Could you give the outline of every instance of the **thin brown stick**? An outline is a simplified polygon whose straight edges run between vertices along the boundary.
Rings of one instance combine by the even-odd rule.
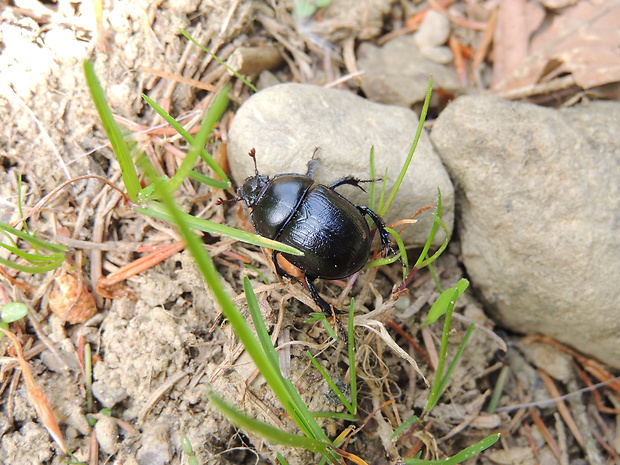
[[[107,288],[115,284],[139,273],[147,269],[180,251],[185,247],[185,242],[175,242],[158,248],[157,250],[126,265],[104,278],[99,280],[96,284],[96,292],[104,297],[109,295]]]
[[[103,177],[96,175],[85,175],[70,179],[64,182],[57,187],[45,196],[33,207],[30,210],[25,216],[11,223],[11,226],[15,227],[20,223],[27,220],[35,214],[54,196],[61,190],[69,184],[73,183],[73,182],[85,179],[98,179],[119,192],[123,197],[126,203],[131,203],[128,195],[115,185]]]
[[[16,359],[18,360],[26,386],[29,398],[40,420],[48,431],[51,436],[63,451],[67,450],[62,434],[54,416],[51,406],[43,390],[37,385],[29,365],[24,358],[21,345],[16,336],[11,332],[0,327],[0,331],[6,335],[11,341],[16,353]]]
[[[583,438],[572,416],[563,400],[557,400],[555,403],[562,418],[568,427],[578,443],[582,448],[584,443]],[[538,369],[537,371],[552,398],[560,398],[561,396],[555,384],[549,375],[545,371]]]
[[[620,377],[616,377],[605,381],[570,393],[559,397],[559,398],[550,399],[542,401],[535,402],[504,407],[496,409],[496,412],[515,410],[523,408],[542,407],[546,406],[559,400],[565,400],[575,396],[581,395],[582,393],[592,391],[601,387],[609,385],[613,383],[617,383],[620,379]]]
[[[559,463],[561,459],[561,453],[559,447],[557,443],[544,423],[537,410],[531,407],[530,411],[530,415],[548,445],[558,461]]]
[[[206,84],[198,80],[193,79],[174,74],[143,66],[140,66],[140,70],[147,73],[163,78],[171,80],[186,85],[195,87],[199,89],[204,90],[211,92],[216,92],[217,88],[211,84]]]
[[[488,52],[493,39],[497,22],[498,13],[498,9],[496,6],[492,11],[489,17],[480,45],[476,50],[472,62],[472,72],[477,73]]]

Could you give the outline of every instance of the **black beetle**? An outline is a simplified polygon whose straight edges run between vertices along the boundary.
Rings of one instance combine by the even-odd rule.
[[[372,237],[364,215],[368,215],[376,225],[380,236],[383,251],[391,250],[389,236],[380,217],[366,206],[357,206],[335,191],[336,187],[348,184],[361,188],[360,183],[374,181],[358,179],[350,176],[342,178],[329,186],[318,184],[311,177],[319,160],[310,159],[307,174],[280,174],[273,177],[259,174],[256,166],[255,149],[248,153],[254,159],[255,175],[247,178],[237,191],[239,197],[234,200],[243,200],[251,211],[250,218],[258,234],[294,247],[303,252],[303,257],[274,251],[272,257],[278,276],[288,275],[277,262],[278,253],[302,271],[304,280],[314,300],[324,313],[329,315],[333,313],[330,306],[318,293],[311,282],[317,278],[338,279],[347,277],[359,271],[367,262],[371,251]]]

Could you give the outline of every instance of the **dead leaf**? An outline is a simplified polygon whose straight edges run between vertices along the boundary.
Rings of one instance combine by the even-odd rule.
[[[500,73],[494,81],[493,90],[502,92],[549,81],[566,74],[572,74],[576,84],[585,89],[620,81],[620,27],[620,1],[591,0],[580,2],[573,6],[563,9],[560,14],[547,13],[546,20],[532,37],[529,46],[528,56],[508,76],[503,68],[499,68]],[[500,55],[509,49],[500,49],[495,52]]]
[[[545,15],[544,11],[537,3],[524,0],[502,0],[499,7],[493,47],[493,87],[507,78],[525,61],[529,53],[529,44],[532,33],[538,29]]]

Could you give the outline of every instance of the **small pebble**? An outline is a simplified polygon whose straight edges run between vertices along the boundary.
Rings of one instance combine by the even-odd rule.
[[[447,65],[453,61],[454,56],[451,49],[446,46],[437,46],[421,49],[420,51],[422,55],[436,63]]]
[[[112,455],[118,450],[118,425],[114,419],[102,414],[95,425],[95,430],[98,442],[102,450],[107,454]]]
[[[450,21],[446,16],[436,11],[431,9],[426,15],[420,26],[419,30],[414,35],[414,41],[418,48],[421,50],[438,46],[444,45],[447,41],[451,30]]]

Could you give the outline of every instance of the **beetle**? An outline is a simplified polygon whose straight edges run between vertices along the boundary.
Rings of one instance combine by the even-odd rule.
[[[271,177],[258,173],[255,149],[251,149],[249,155],[254,161],[255,175],[247,178],[237,190],[238,198],[232,201],[243,200],[250,211],[250,218],[258,235],[290,245],[303,252],[303,257],[276,251],[272,251],[272,258],[278,277],[289,276],[277,262],[277,255],[281,254],[288,261],[301,270],[303,279],[313,299],[325,314],[329,316],[333,314],[331,307],[318,293],[312,283],[316,279],[343,279],[359,271],[367,263],[371,249],[372,237],[365,215],[369,216],[377,227],[384,254],[391,249],[389,235],[380,216],[366,206],[355,205],[335,190],[338,186],[351,185],[364,190],[359,184],[375,180],[363,180],[350,176],[343,177],[329,186],[316,183],[312,176],[319,162],[313,157],[309,162],[306,175],[292,173],[282,174]]]

